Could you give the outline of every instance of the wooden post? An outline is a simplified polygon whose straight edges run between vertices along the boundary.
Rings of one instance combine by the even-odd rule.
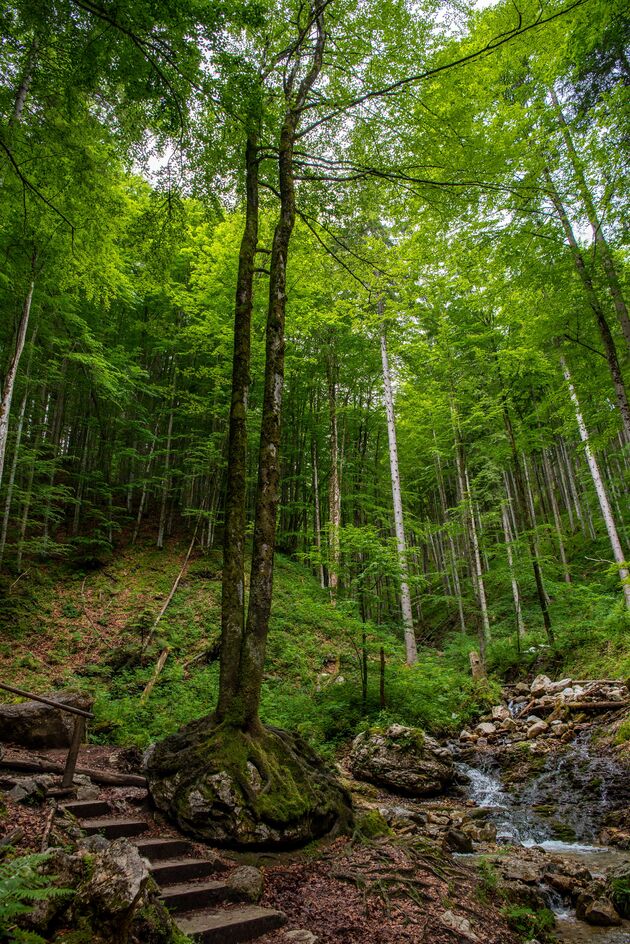
[[[80,747],[82,743],[85,731],[85,719],[81,716],[77,716],[75,722],[72,740],[67,759],[62,781],[62,788],[66,788],[71,786],[73,782]]]
[[[472,677],[475,682],[486,678],[486,674],[485,669],[480,657],[479,653],[475,651],[471,651],[469,655]]]

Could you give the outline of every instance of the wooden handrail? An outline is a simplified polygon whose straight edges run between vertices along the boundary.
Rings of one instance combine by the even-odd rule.
[[[56,702],[43,696],[22,690],[5,684],[0,682],[0,688],[13,694],[43,703],[51,707],[87,718],[93,718],[94,716],[91,712],[69,705],[60,702]]]

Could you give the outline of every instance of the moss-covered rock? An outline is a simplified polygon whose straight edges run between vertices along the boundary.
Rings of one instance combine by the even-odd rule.
[[[214,844],[239,848],[301,845],[335,830],[348,828],[352,823],[351,797],[321,758],[298,735],[264,725],[256,732],[246,732],[226,724],[217,724],[211,715],[193,722],[155,746],[147,756],[146,771],[152,796],[157,806],[185,832]]]
[[[40,870],[49,877],[50,886],[62,890],[57,894],[47,895],[35,902],[29,914],[22,916],[20,923],[23,929],[39,935],[52,944],[147,944],[182,944],[186,939],[177,928],[160,898],[160,893],[137,849],[124,838],[111,842],[99,836],[84,840],[73,850],[53,849]]]
[[[416,796],[433,795],[441,792],[453,781],[454,771],[450,752],[420,730],[399,725],[391,725],[386,731],[376,729],[361,733],[353,743],[350,759],[352,773],[357,777],[406,795]]]

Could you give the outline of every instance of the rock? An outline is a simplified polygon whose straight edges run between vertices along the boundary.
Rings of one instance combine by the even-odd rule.
[[[389,827],[398,832],[410,833],[416,831],[419,825],[427,824],[428,818],[427,814],[422,811],[412,810],[400,805],[382,806],[377,809]]]
[[[350,828],[352,821],[351,797],[324,760],[297,734],[266,726],[254,735],[215,724],[212,715],[190,723],[158,744],[145,758],[145,768],[151,794],[156,805],[184,831],[212,844],[242,848],[296,845],[309,842],[332,831]]]
[[[550,678],[545,675],[538,675],[531,684],[530,689],[531,695],[535,697],[544,694],[552,683]]]
[[[487,737],[496,733],[497,729],[495,725],[491,722],[482,722],[476,726],[475,730],[478,734],[482,736]]]
[[[474,740],[474,735],[470,732],[465,729],[460,733],[459,737],[460,741],[469,742]]]
[[[527,683],[523,682],[519,682],[514,686],[514,690],[517,695],[529,695],[530,691],[530,687]]]
[[[583,920],[592,925],[599,926],[617,926],[621,924],[621,918],[614,906],[608,899],[597,899],[586,906]]]
[[[76,787],[76,796],[77,800],[90,800],[99,798],[101,792],[100,788],[93,783],[87,775],[75,774],[74,779],[74,784]]]
[[[500,725],[500,729],[504,731],[513,731],[517,729],[518,725],[516,721],[513,718],[509,717],[502,721]]]
[[[233,894],[237,897],[254,903],[259,901],[262,895],[264,886],[264,878],[261,870],[252,866],[239,866],[230,875],[227,880],[227,884]]]
[[[438,743],[418,729],[393,725],[384,732],[379,731],[363,732],[354,740],[350,756],[350,765],[354,776],[410,796],[421,796],[439,793],[454,780],[454,771],[450,751],[439,747]]]
[[[511,716],[508,708],[504,706],[494,706],[492,709],[492,716],[493,720],[498,721],[504,721],[511,718]]]
[[[536,722],[530,726],[527,730],[527,737],[531,739],[531,738],[535,738],[546,731],[549,726],[546,722],[541,720]]]
[[[11,742],[25,747],[38,748],[58,748],[69,747],[74,729],[75,716],[39,702],[29,701],[18,704],[0,704],[0,741]],[[77,707],[85,708],[89,703],[85,696],[74,693],[60,695],[46,695],[50,700]]]
[[[19,921],[23,928],[48,940],[61,940],[56,936],[59,928],[69,929],[68,938],[89,941],[93,944],[110,944],[114,941],[125,941],[129,944],[174,944],[181,939],[169,914],[159,897],[159,890],[150,876],[146,864],[134,846],[123,838],[110,843],[102,837],[92,837],[80,843],[73,853],[55,848],[39,870],[52,877],[55,887],[74,890],[72,895],[63,894],[36,902]]]
[[[440,919],[443,926],[459,935],[466,940],[478,942],[479,938],[472,930],[469,920],[462,916],[455,914],[449,910],[443,913]]]
[[[555,682],[550,682],[546,687],[546,693],[550,695],[555,695],[561,693],[565,689],[572,685],[572,678],[566,678]]]
[[[44,802],[47,789],[54,783],[55,778],[51,775],[42,774],[38,776],[21,778],[7,794],[14,802],[18,802],[27,805],[38,805]]]
[[[621,916],[626,919],[630,919],[630,861],[609,871],[606,880],[606,895],[613,903],[616,909]]]
[[[473,852],[473,844],[471,838],[463,830],[452,828],[446,832],[444,839],[444,844],[449,851],[464,854],[469,854]]]
[[[283,940],[289,941],[293,944],[316,944],[320,940],[316,935],[309,931],[304,929],[298,929],[291,931],[285,932],[283,936]]]

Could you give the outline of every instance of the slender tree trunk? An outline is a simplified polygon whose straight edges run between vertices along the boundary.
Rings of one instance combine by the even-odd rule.
[[[173,386],[167,431],[167,437],[162,490],[158,531],[157,542],[158,549],[163,549],[166,523],[167,500],[169,496],[171,484],[171,476],[170,471],[172,438],[174,411],[175,380],[173,380]]]
[[[517,635],[519,640],[523,638],[525,634],[525,624],[523,619],[520,592],[514,569],[514,561],[512,547],[512,539],[510,528],[507,506],[507,502],[502,502],[501,506],[502,524],[512,592],[517,628]]]
[[[232,388],[229,424],[228,465],[223,550],[222,612],[220,666],[220,689],[216,715],[222,719],[231,704],[238,686],[240,657],[245,625],[245,546],[247,478],[247,413],[250,378],[251,326],[254,296],[253,284],[258,238],[259,212],[259,170],[257,133],[251,129],[247,140],[245,158],[246,180],[246,211],[245,224],[240,247],[235,306]]]
[[[381,322],[380,341],[384,392],[387,420],[391,481],[395,528],[400,576],[400,599],[403,622],[407,665],[417,662],[417,651],[408,578],[407,550],[406,545],[398,457],[392,386],[388,359],[385,324]],[[383,318],[384,304],[381,298],[378,303],[380,317]]]
[[[550,197],[563,227],[571,252],[576,270],[581,281],[586,298],[596,320],[613,384],[626,440],[630,443],[630,405],[613,337],[573,231],[571,224],[549,171],[546,167],[545,172]]]
[[[339,454],[337,400],[337,393],[338,389],[337,376],[338,368],[332,353],[327,360],[328,397],[330,421],[330,469],[328,497],[329,501],[329,526],[328,531],[329,553],[328,582],[332,602],[335,603],[338,587],[338,574],[340,559],[341,496],[339,469]]]
[[[459,421],[454,403],[451,401],[451,410],[453,429],[455,437],[455,453],[457,473],[461,500],[466,511],[472,556],[474,583],[479,604],[481,619],[481,625],[478,636],[479,642],[479,654],[482,663],[485,667],[486,651],[486,645],[490,638],[490,626],[486,594],[473,505],[468,474],[465,461],[464,450],[459,430]]]
[[[35,283],[33,278],[30,283],[28,291],[23,304],[13,352],[4,381],[0,403],[0,484],[2,480],[9,426],[9,417],[14,388],[19,364],[26,338]]]
[[[566,583],[571,583],[571,577],[569,572],[562,531],[562,522],[554,490],[554,482],[548,455],[544,449],[542,453],[544,471],[547,482],[547,486],[558,544],[560,557],[562,563],[564,579]]]
[[[589,434],[582,415],[578,398],[574,387],[569,369],[565,358],[561,354],[560,361],[575,413],[577,423],[592,478],[609,538],[615,561],[618,567],[627,610],[630,610],[630,576],[619,538],[614,517],[611,509],[606,490],[596,459],[590,444]]]
[[[311,438],[312,478],[312,485],[314,500],[314,529],[315,543],[318,555],[318,564],[319,580],[321,588],[325,589],[325,578],[323,562],[321,555],[322,551],[321,546],[321,519],[319,489],[318,460],[317,445],[315,431],[312,429]]]
[[[630,319],[627,306],[625,301],[612,255],[604,235],[592,195],[588,186],[582,164],[574,145],[570,129],[560,105],[555,91],[552,87],[550,94],[556,110],[559,125],[567,150],[593,235],[594,244],[599,254],[612,300],[620,323],[627,347],[630,351]]]

